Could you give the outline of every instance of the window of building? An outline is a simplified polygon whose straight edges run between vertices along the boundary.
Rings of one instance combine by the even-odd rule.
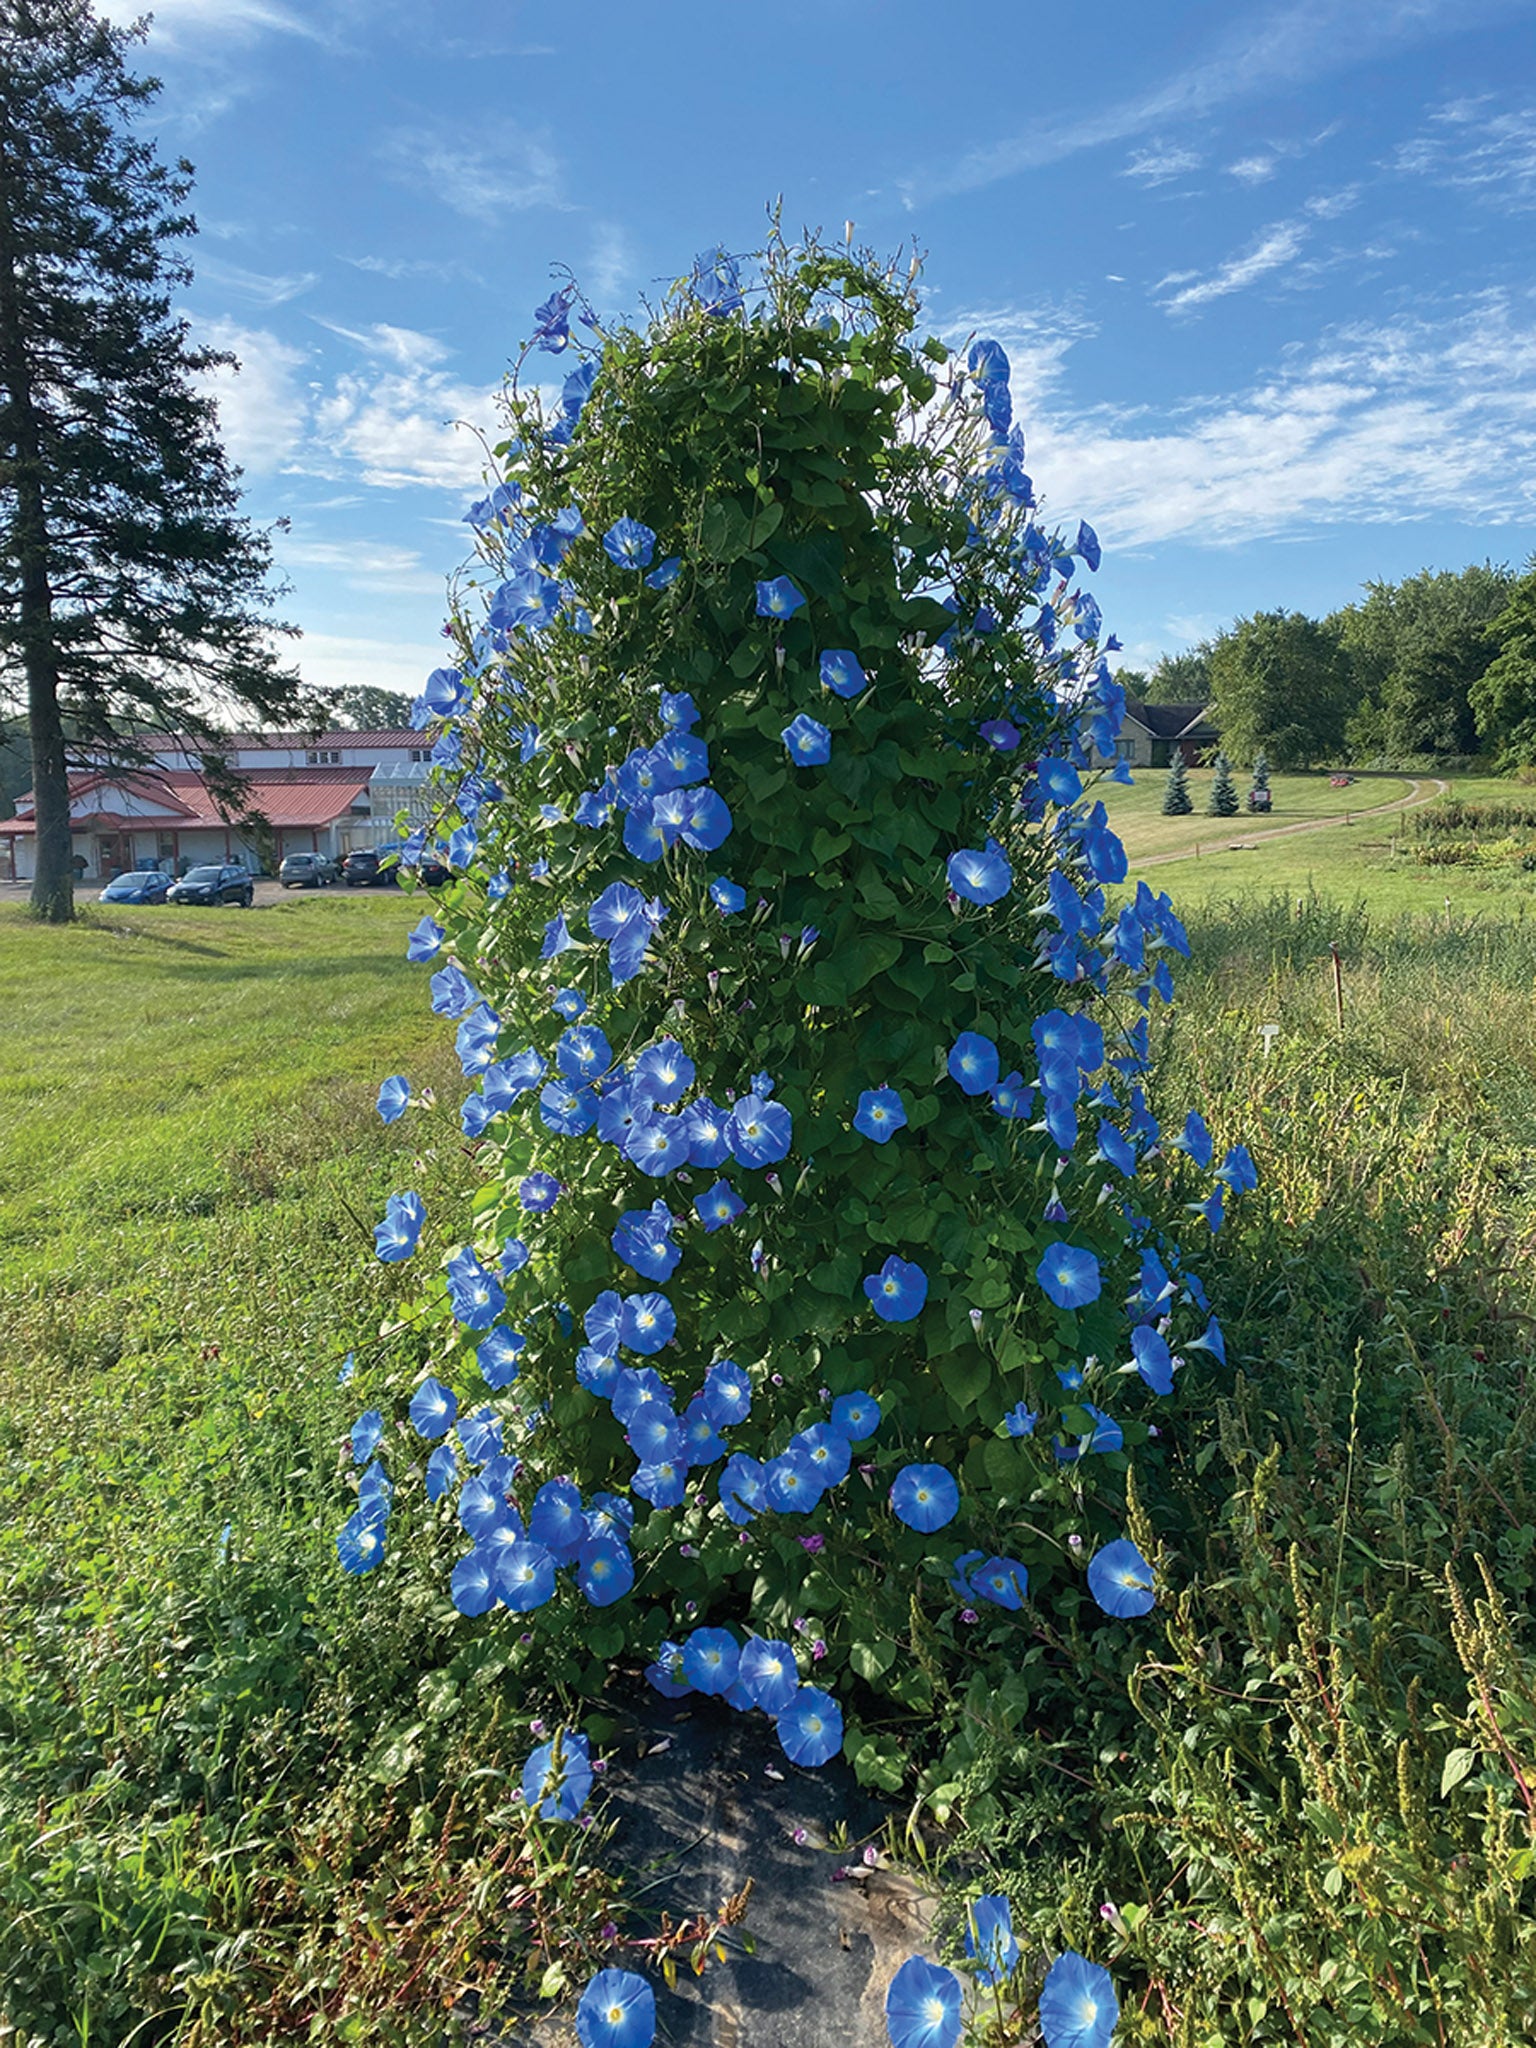
[[[430,758],[429,750],[422,748],[412,748],[409,752],[409,758],[412,764],[427,764]]]
[[[1130,739],[1118,739],[1116,746],[1116,752],[1119,759],[1126,762],[1133,762],[1135,757],[1135,741]]]
[[[309,750],[306,755],[307,764],[312,766],[331,765],[341,765],[341,752],[337,750],[320,749],[322,750]]]

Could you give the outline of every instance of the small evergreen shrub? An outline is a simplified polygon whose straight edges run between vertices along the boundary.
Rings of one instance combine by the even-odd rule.
[[[1237,815],[1239,808],[1239,799],[1230,764],[1224,754],[1218,754],[1214,764],[1214,774],[1208,802],[1208,813],[1213,816],[1228,817]]]
[[[1176,753],[1170,764],[1161,807],[1163,816],[1179,816],[1190,815],[1193,810],[1193,802],[1188,786],[1188,771],[1182,754]]]

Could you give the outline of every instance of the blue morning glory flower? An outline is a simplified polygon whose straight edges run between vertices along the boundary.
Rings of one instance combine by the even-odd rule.
[[[555,1478],[542,1485],[535,1496],[529,1516],[528,1531],[530,1538],[548,1548],[561,1563],[568,1562],[589,1535],[579,1489],[570,1479]]]
[[[745,1370],[729,1358],[713,1363],[706,1373],[702,1399],[707,1412],[717,1427],[730,1427],[745,1420],[751,1410],[752,1400],[751,1380]]]
[[[852,1443],[861,1442],[876,1434],[883,1417],[879,1403],[868,1393],[858,1392],[839,1397],[834,1401],[830,1416],[831,1426],[838,1430]]]
[[[1098,1145],[1096,1155],[1114,1167],[1125,1177],[1132,1177],[1136,1173],[1137,1165],[1134,1148],[1127,1137],[1107,1120],[1101,1120],[1098,1131]]]
[[[706,1466],[725,1456],[728,1447],[724,1437],[720,1435],[704,1403],[702,1396],[696,1396],[688,1405],[682,1420],[683,1450],[690,1468]]]
[[[709,895],[717,907],[726,915],[734,914],[745,908],[746,898],[744,890],[724,877],[717,877],[709,884]]]
[[[892,1254],[887,1259],[878,1274],[865,1276],[863,1288],[877,1315],[884,1321],[905,1322],[915,1319],[927,1300],[928,1280],[921,1268]]]
[[[570,339],[568,323],[569,309],[575,291],[568,285],[557,291],[535,310],[533,340],[538,347],[550,353],[561,353],[569,344]]]
[[[1062,1309],[1078,1309],[1096,1300],[1101,1290],[1101,1275],[1098,1260],[1090,1251],[1057,1241],[1047,1248],[1037,1268],[1037,1279],[1049,1299]]]
[[[474,1462],[483,1462],[500,1453],[502,1444],[502,1424],[494,1409],[487,1406],[467,1417],[460,1414],[457,1425],[458,1438],[466,1456]]]
[[[407,938],[407,957],[409,961],[419,964],[432,960],[441,949],[446,935],[443,929],[429,916],[423,916]]]
[[[612,1536],[592,1536],[582,1546],[577,1557],[577,1584],[591,1606],[604,1607],[614,1603],[633,1587],[635,1573],[633,1560],[626,1544]]]
[[[592,1128],[597,1112],[596,1097],[589,1088],[575,1088],[563,1080],[553,1080],[542,1090],[539,1100],[540,1117],[546,1128],[556,1135],[582,1136]]]
[[[487,1467],[487,1473],[468,1479],[461,1488],[458,1506],[458,1518],[466,1533],[480,1545],[499,1528],[510,1527],[516,1537],[522,1534],[521,1522],[506,1500],[505,1487]]]
[[[1009,1901],[1003,1895],[983,1895],[967,1906],[966,1954],[977,1961],[976,1978],[982,1986],[989,1988],[1005,1980],[1019,1961],[1019,1947],[1012,1927]]]
[[[685,1460],[681,1456],[640,1466],[633,1476],[631,1483],[633,1490],[659,1510],[675,1508],[681,1504],[687,1492],[687,1465]]]
[[[707,1232],[713,1232],[731,1223],[744,1212],[745,1205],[726,1181],[720,1179],[709,1189],[695,1198],[694,1206]]]
[[[659,695],[659,714],[663,725],[671,731],[686,731],[699,722],[700,713],[694,699],[689,692],[670,692],[663,689]]]
[[[360,1465],[366,1464],[373,1455],[384,1435],[384,1424],[381,1412],[374,1409],[365,1412],[357,1418],[350,1433],[350,1441],[354,1462]]]
[[[701,1168],[717,1169],[732,1155],[727,1115],[707,1097],[699,1097],[681,1114],[688,1133],[690,1163]]]
[[[647,587],[659,591],[667,589],[678,580],[682,567],[682,560],[680,556],[672,556],[667,558],[644,578]]]
[[[956,2048],[962,2033],[962,1988],[959,1978],[952,1972],[915,1954],[902,1964],[890,1983],[885,2002],[886,2025],[893,2048]]]
[[[625,1211],[610,1240],[615,1253],[641,1277],[660,1282],[669,1280],[681,1257],[681,1249],[671,1241],[670,1233],[675,1222],[665,1204],[659,1201],[649,1210]]]
[[[1213,1154],[1213,1142],[1205,1122],[1196,1111],[1189,1111],[1181,1133],[1168,1141],[1169,1148],[1184,1150],[1198,1168],[1208,1168]]]
[[[541,959],[548,960],[574,947],[577,943],[569,931],[565,915],[562,913],[547,923],[541,945]]]
[[[529,1612],[545,1604],[554,1595],[556,1576],[555,1560],[543,1545],[519,1539],[502,1550],[496,1565],[496,1578],[501,1600],[513,1612]]]
[[[600,1399],[611,1399],[620,1370],[618,1358],[589,1345],[579,1351],[575,1366],[576,1375],[579,1383]]]
[[[602,537],[602,547],[613,562],[621,568],[646,569],[653,559],[656,537],[654,530],[626,516],[615,522]]]
[[[1101,564],[1101,546],[1094,529],[1085,522],[1080,521],[1077,535],[1072,552],[1080,557],[1090,571],[1096,572]]]
[[[744,1526],[769,1507],[764,1468],[760,1462],[743,1453],[735,1453],[727,1461],[720,1474],[718,1485],[720,1503],[728,1519],[738,1527]]]
[[[757,1094],[749,1094],[737,1100],[726,1120],[726,1132],[732,1155],[744,1167],[762,1167],[780,1163],[788,1154],[792,1139],[792,1120],[790,1112],[780,1103],[766,1100]]]
[[[544,1214],[552,1209],[561,1191],[561,1184],[550,1174],[540,1171],[524,1177],[519,1183],[518,1192],[520,1203],[526,1213]]]
[[[740,287],[739,268],[734,258],[718,246],[695,257],[690,279],[691,288],[703,311],[712,317],[722,318],[741,309],[744,302]]]
[[[851,1449],[848,1437],[830,1422],[823,1422],[800,1432],[792,1439],[791,1448],[801,1453],[809,1459],[823,1487],[828,1489],[841,1483],[848,1473],[851,1462]]]
[[[559,1015],[568,1020],[574,1021],[582,1016],[588,1007],[585,996],[579,991],[573,988],[565,988],[558,991],[552,1000],[552,1007]]]
[[[979,725],[979,735],[998,752],[1011,752],[1018,748],[1022,740],[1022,735],[1017,727],[1007,720],[989,720]]]
[[[526,1761],[521,1782],[524,1800],[528,1810],[547,1820],[575,1821],[590,1795],[593,1779],[589,1745],[585,1735],[562,1729],[552,1740],[537,1747]]]
[[[402,1261],[410,1256],[416,1248],[425,1219],[425,1205],[415,1192],[407,1192],[391,1196],[387,1201],[385,1218],[374,1228],[376,1255],[382,1262],[391,1263]]]
[[[607,1073],[614,1061],[608,1038],[597,1025],[576,1023],[563,1032],[556,1046],[556,1065],[559,1072],[569,1078],[580,1080],[596,1079]]]
[[[608,1353],[616,1353],[619,1347],[619,1333],[623,1310],[622,1299],[615,1290],[603,1290],[585,1312],[583,1320],[584,1331],[590,1343],[599,1350]]]
[[[1007,383],[1011,373],[1009,359],[1001,344],[992,339],[982,338],[973,342],[967,355],[967,368],[980,384]]]
[[[821,683],[836,694],[845,698],[857,697],[867,686],[868,679],[856,655],[848,650],[829,650],[822,653],[819,666]]]
[[[730,835],[733,828],[733,820],[729,809],[717,792],[710,788],[704,787],[687,792],[684,817],[680,827],[680,835],[685,843],[699,851],[712,852],[718,849]]]
[[[1137,1370],[1151,1391],[1160,1396],[1171,1395],[1173,1388],[1173,1362],[1168,1342],[1151,1325],[1142,1324],[1132,1332],[1131,1347]]]
[[[1185,1350],[1203,1349],[1210,1353],[1222,1364],[1226,1364],[1226,1350],[1223,1333],[1216,1319],[1211,1317],[1202,1336],[1186,1343]]]
[[[866,1090],[861,1093],[852,1126],[874,1142],[884,1144],[908,1121],[901,1096],[895,1089],[885,1086],[875,1090]]]
[[[656,1104],[665,1107],[674,1106],[693,1083],[696,1072],[695,1065],[675,1038],[668,1037],[647,1048],[635,1061],[633,1078],[636,1086]]]
[[[831,736],[829,728],[802,712],[783,731],[781,737],[792,759],[800,766],[824,765],[831,757]]]
[[[1014,1560],[995,1557],[988,1559],[970,1574],[970,1582],[973,1592],[982,1599],[1012,1612],[1021,1608],[1028,1589],[1028,1572],[1024,1565]]]
[[[476,1348],[476,1359],[487,1386],[499,1391],[512,1383],[518,1375],[520,1354],[527,1340],[515,1331],[499,1326],[492,1329]]]
[[[1039,2019],[1047,2048],[1108,2048],[1120,2014],[1109,1973],[1070,1950],[1053,1962],[1039,1994]]]
[[[386,1521],[384,1516],[368,1508],[359,1508],[345,1523],[336,1538],[338,1557],[343,1569],[354,1575],[363,1575],[375,1569],[383,1560],[385,1547]]]
[[[1040,788],[1057,806],[1067,806],[1076,802],[1083,792],[1079,774],[1070,761],[1048,758],[1038,761],[1036,773]]]
[[[656,1659],[646,1667],[645,1676],[654,1689],[664,1697],[674,1699],[686,1696],[692,1689],[681,1677],[681,1646],[665,1641],[659,1646]]]
[[[418,1388],[409,1405],[409,1418],[418,1435],[430,1440],[442,1437],[452,1428],[457,1416],[457,1397],[451,1389],[435,1377],[428,1377]]]
[[[626,883],[613,883],[592,903],[587,914],[590,928],[597,939],[610,941],[621,937],[645,918],[645,900],[639,891]]]
[[[717,1696],[725,1693],[736,1680],[739,1660],[739,1648],[735,1639],[728,1630],[708,1627],[695,1629],[683,1645],[682,1675],[696,1691]]]
[[[1225,1216],[1225,1188],[1219,1183],[1202,1202],[1187,1205],[1193,1213],[1200,1215],[1205,1219],[1214,1235],[1220,1230]]]
[[[819,1473],[807,1454],[794,1446],[768,1463],[764,1469],[764,1480],[769,1504],[781,1512],[808,1513],[818,1504],[824,1491]]]
[[[498,1599],[491,1553],[477,1547],[455,1562],[450,1581],[450,1595],[456,1610],[469,1617],[478,1617],[489,1611]]]
[[[1132,1540],[1123,1538],[1112,1542],[1096,1552],[1088,1567],[1087,1579],[1090,1593],[1103,1611],[1115,1618],[1132,1618],[1147,1614],[1155,1604],[1154,1572]]]
[[[494,1061],[501,1024],[500,1016],[482,1000],[459,1023],[455,1040],[455,1046],[463,1073],[468,1077],[483,1073]]]
[[[792,616],[807,600],[791,579],[784,575],[773,579],[758,581],[756,585],[756,611],[758,616],[785,618]]]
[[[683,1450],[683,1431],[678,1418],[668,1403],[661,1399],[647,1398],[641,1400],[627,1416],[627,1441],[642,1465],[654,1464],[677,1459]]]
[[[621,1345],[643,1356],[650,1356],[660,1351],[676,1332],[676,1314],[665,1295],[653,1292],[625,1297],[619,1332]]]
[[[1016,1406],[1005,1415],[1004,1420],[1008,1435],[1015,1437],[1023,1437],[1032,1435],[1038,1420],[1038,1413],[1029,1409],[1021,1400]]]
[[[947,1469],[938,1464],[914,1464],[905,1467],[898,1473],[890,1488],[890,1500],[893,1511],[904,1524],[923,1533],[930,1533],[947,1525],[958,1514],[960,1496],[957,1482]]]
[[[1258,1183],[1257,1169],[1247,1148],[1241,1144],[1230,1147],[1221,1166],[1216,1171],[1216,1177],[1226,1183],[1235,1197],[1254,1190]]]
[[[410,1099],[410,1084],[402,1074],[387,1078],[380,1086],[376,1106],[382,1121],[387,1125],[399,1119],[404,1113]]]
[[[480,995],[455,961],[451,960],[430,977],[429,984],[433,1014],[457,1019],[481,1001]]]
[[[608,1968],[597,1973],[587,1984],[577,2009],[576,2028],[580,2048],[651,2048],[655,2035],[656,2020],[654,1992],[642,1978],[631,1972]]]
[[[777,1717],[793,1704],[799,1682],[793,1649],[783,1641],[753,1637],[741,1648],[738,1667],[739,1679],[753,1703],[772,1717]]]
[[[458,1252],[447,1262],[445,1273],[451,1310],[457,1320],[470,1330],[488,1330],[507,1303],[505,1293],[496,1277],[484,1266],[467,1246]]]
[[[951,1077],[966,1094],[974,1096],[989,1093],[998,1082],[1000,1073],[1000,1055],[995,1043],[984,1035],[967,1031],[958,1037],[948,1056],[947,1069]]]
[[[643,1121],[636,1121],[626,1137],[621,1148],[625,1157],[650,1177],[659,1177],[689,1162],[688,1127],[684,1118],[671,1115],[650,1115]]]
[[[983,851],[964,849],[950,856],[947,865],[949,887],[955,895],[982,906],[993,904],[1008,894],[1012,886],[1013,878],[1011,866],[997,841],[989,838]]]
[[[843,1740],[843,1717],[839,1705],[829,1694],[815,1687],[801,1685],[792,1701],[776,1718],[776,1729],[782,1748],[793,1763],[809,1768],[819,1767],[840,1751]]]

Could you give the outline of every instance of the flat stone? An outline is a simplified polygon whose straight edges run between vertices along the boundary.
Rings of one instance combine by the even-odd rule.
[[[933,1900],[882,1860],[866,1865],[863,1850],[878,1843],[888,1811],[861,1788],[841,1758],[815,1771],[790,1764],[763,1715],[740,1716],[722,1704],[697,1698],[671,1703],[653,1697],[637,1702],[601,1784],[608,1817],[619,1820],[609,1858],[629,1876],[630,1936],[655,1936],[665,1913],[674,1926],[702,1915],[711,1920],[751,1882],[744,1918],[696,1978],[685,1955],[679,1956],[675,1990],[639,1951],[613,1961],[644,1974],[657,1992],[657,2042],[673,2048],[889,2048],[882,2007],[891,1976],[914,1952],[932,1956]],[[470,2022],[469,2038],[507,2048],[571,2048],[569,2015],[502,2023],[500,2029]]]

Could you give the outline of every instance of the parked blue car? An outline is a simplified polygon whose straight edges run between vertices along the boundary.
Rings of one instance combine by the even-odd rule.
[[[144,904],[164,902],[173,879],[171,875],[154,871],[136,871],[117,876],[104,888],[100,901],[112,903]]]

